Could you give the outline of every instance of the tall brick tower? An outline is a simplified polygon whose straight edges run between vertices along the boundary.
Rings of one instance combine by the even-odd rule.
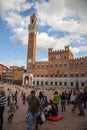
[[[28,47],[27,60],[27,68],[28,70],[29,66],[32,66],[30,65],[35,63],[36,53],[36,39],[37,29],[36,20],[37,22],[37,18],[34,13],[31,17],[30,15],[30,23],[28,27],[29,31],[28,40]]]

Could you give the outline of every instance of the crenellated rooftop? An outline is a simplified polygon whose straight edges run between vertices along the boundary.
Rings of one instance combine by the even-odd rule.
[[[75,58],[69,61],[73,61],[74,59],[74,61],[83,60],[87,60],[87,57],[86,56],[84,57]]]
[[[69,46],[65,46],[65,49],[59,50],[53,50],[53,48],[48,48],[48,53],[60,53],[70,51]]]

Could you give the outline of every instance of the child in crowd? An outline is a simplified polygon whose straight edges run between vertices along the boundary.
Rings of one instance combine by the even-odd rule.
[[[53,116],[57,116],[58,114],[58,109],[55,104],[52,104],[52,107],[50,111],[50,115]]]
[[[45,116],[45,118],[48,118],[50,116],[50,112],[52,108],[51,104],[48,104],[43,110],[43,112]]]
[[[15,109],[14,104],[12,103],[10,103],[8,113],[9,114],[8,118],[8,122],[11,123],[12,123],[13,117],[14,117]]]
[[[50,100],[48,104],[44,109],[43,112],[45,116],[45,118],[48,118],[50,116],[57,116],[58,114],[58,107],[53,103],[54,102]]]

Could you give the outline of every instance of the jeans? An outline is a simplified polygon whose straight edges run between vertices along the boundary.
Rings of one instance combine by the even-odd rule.
[[[27,130],[32,130],[33,123],[35,123],[35,129],[38,129],[38,125],[37,118],[38,114],[37,113],[33,113],[29,111],[28,116],[28,121]]]
[[[84,107],[86,110],[86,103],[87,101],[85,99],[84,101]]]
[[[61,105],[62,111],[65,111],[65,101],[61,101]]]
[[[79,109],[80,115],[84,115],[84,111],[83,108],[82,103],[77,103]]]

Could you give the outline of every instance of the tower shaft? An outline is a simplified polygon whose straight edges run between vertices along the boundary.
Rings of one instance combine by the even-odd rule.
[[[36,21],[37,19],[34,13],[31,17],[30,15],[30,23],[28,27],[29,32],[28,39],[28,47],[27,60],[27,69],[28,69],[30,64],[35,64],[36,56],[36,40],[37,28]]]

